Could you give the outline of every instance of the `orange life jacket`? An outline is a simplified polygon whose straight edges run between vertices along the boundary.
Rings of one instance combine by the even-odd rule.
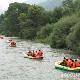
[[[11,42],[11,45],[16,45],[16,42]]]
[[[76,63],[74,61],[71,67],[72,68],[76,68]]]
[[[80,67],[80,62],[74,62],[76,63],[76,67]]]
[[[73,63],[71,59],[68,59],[66,62],[68,67],[71,67]]]
[[[37,51],[37,56],[43,56],[43,52],[39,51],[38,53]]]

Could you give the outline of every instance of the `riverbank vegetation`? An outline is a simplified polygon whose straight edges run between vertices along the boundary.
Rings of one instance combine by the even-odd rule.
[[[5,35],[8,36],[17,36],[21,38],[27,39],[36,40],[50,44],[51,47],[54,48],[66,48],[75,50],[79,50],[80,48],[80,35],[79,37],[80,31],[80,0],[65,0],[61,3],[63,4],[59,7],[57,7],[51,11],[47,11],[43,8],[37,5],[32,5],[24,3],[16,3],[18,2],[12,3],[10,4],[7,11],[6,10],[4,14],[1,14],[0,19],[0,33]]]

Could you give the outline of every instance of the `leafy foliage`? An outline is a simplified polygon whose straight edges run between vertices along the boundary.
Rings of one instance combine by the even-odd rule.
[[[73,16],[70,17],[70,16],[62,18],[61,20],[54,24],[54,28],[53,31],[50,36],[50,43],[51,47],[56,48],[62,48],[66,47],[65,39],[66,37],[70,32],[70,28],[76,24],[79,20],[78,17],[73,15]]]
[[[74,49],[79,48],[80,46],[80,22],[76,23],[78,24],[74,24],[76,25],[72,27],[71,34],[70,32],[66,39],[67,45],[69,48]]]
[[[37,37],[39,39],[44,39],[48,37],[52,31],[54,26],[52,25],[54,24],[47,24],[44,28],[43,26],[39,32],[38,30]]]
[[[55,8],[54,10],[50,11],[45,11],[44,8],[41,7],[37,5],[31,5],[24,3],[16,3],[18,2],[12,3],[10,4],[7,11],[4,14],[0,15],[0,31],[1,33],[6,35],[7,36],[17,36],[21,38],[32,39],[38,39],[39,41],[49,43],[52,48],[63,48],[67,47],[65,48],[75,49],[80,48],[80,36],[79,38],[80,30],[80,25],[79,27],[80,23],[80,0],[64,0],[61,6]]]

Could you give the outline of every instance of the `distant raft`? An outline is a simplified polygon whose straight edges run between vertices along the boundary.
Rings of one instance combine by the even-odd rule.
[[[0,39],[4,39],[3,36],[0,36]]]
[[[11,47],[16,47],[16,45],[8,45]]]
[[[12,41],[11,41],[9,46],[12,47],[16,47],[16,42]]]
[[[80,67],[72,68],[65,66],[60,65],[60,63],[63,61],[57,61],[59,62],[55,62],[55,68],[56,68],[69,71],[79,71],[80,73]]]

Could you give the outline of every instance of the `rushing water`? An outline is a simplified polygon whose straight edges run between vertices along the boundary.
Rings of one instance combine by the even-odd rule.
[[[64,71],[57,69],[55,69],[54,63],[56,62],[54,61],[59,61],[63,59],[64,55],[66,57],[78,58],[76,57],[80,58],[79,57],[74,55],[73,57],[71,54],[64,54],[65,51],[63,50],[53,49],[49,47],[49,45],[42,44],[40,43],[36,43],[31,41],[23,40],[15,38],[12,39],[16,40],[17,44],[17,47],[15,48],[9,47],[9,45],[8,40],[12,38],[7,37],[9,38],[4,37],[6,38],[2,39],[0,39],[0,80],[80,80],[80,73],[76,73],[72,72]],[[23,53],[24,53],[28,50],[30,49],[32,50],[36,50],[40,49],[43,50],[45,58],[42,60],[36,60],[25,58],[24,59]]]

